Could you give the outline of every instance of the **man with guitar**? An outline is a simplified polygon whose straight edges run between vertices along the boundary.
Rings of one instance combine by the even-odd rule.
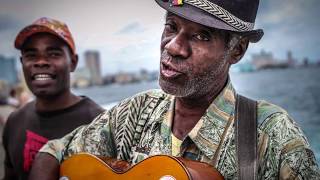
[[[263,35],[263,31],[253,29],[259,2],[254,0],[155,0],[159,5],[167,11],[166,20],[161,41],[160,77],[159,82],[162,90],[152,90],[138,94],[121,102],[113,108],[97,117],[91,124],[79,128],[63,138],[49,142],[38,155],[32,170],[31,179],[57,179],[59,175],[59,165],[73,155],[84,152],[99,156],[105,156],[127,161],[134,165],[153,155],[165,155],[182,157],[191,160],[204,162],[213,166],[227,179],[319,179],[319,170],[312,152],[306,139],[301,130],[284,110],[279,107],[264,101],[253,101],[238,95],[233,87],[228,74],[230,66],[240,61],[247,49],[249,42],[258,42]]]

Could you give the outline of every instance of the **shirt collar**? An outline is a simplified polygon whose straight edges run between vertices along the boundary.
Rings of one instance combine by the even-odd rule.
[[[229,79],[227,83],[224,88],[214,100],[205,113],[198,122],[194,128],[190,131],[188,135],[195,144],[207,157],[211,159],[214,155],[220,144],[221,144],[225,141],[228,134],[230,134],[232,127],[232,123],[234,119],[235,105],[236,96],[235,91]]]
[[[230,132],[231,126],[234,119],[235,105],[235,91],[229,79],[226,85],[216,98],[215,98],[206,111],[206,112],[197,123],[195,126],[188,134],[192,142],[209,158],[213,158],[214,154],[219,147],[219,144],[223,144],[224,140],[225,141],[227,134],[223,131]],[[175,97],[171,95],[167,95],[163,102],[167,108],[161,114],[162,118],[158,119],[161,124],[160,133],[165,143],[171,143],[171,128],[172,120],[174,113],[175,101]]]

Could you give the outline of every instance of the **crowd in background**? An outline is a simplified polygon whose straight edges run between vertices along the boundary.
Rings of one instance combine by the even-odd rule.
[[[27,103],[28,102],[32,99],[32,95],[31,94],[25,85],[21,83],[14,86],[12,86],[8,85],[5,81],[0,80],[0,120],[1,126],[3,126],[11,112]]]

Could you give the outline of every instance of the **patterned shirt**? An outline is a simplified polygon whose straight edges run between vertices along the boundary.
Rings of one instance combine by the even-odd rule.
[[[205,113],[181,143],[172,137],[171,125],[175,103],[175,97],[158,90],[152,90],[136,95],[121,102],[111,109],[101,114],[89,125],[80,127],[61,139],[51,141],[40,151],[49,153],[55,157],[61,162],[73,154],[85,152],[101,156],[107,156],[125,160],[133,164],[137,163],[150,156],[159,154],[174,155],[209,163],[215,167],[227,179],[237,179],[237,163],[235,139],[235,102],[236,92],[229,81],[225,88],[214,100]],[[283,109],[264,101],[258,101],[258,179],[319,179],[320,175],[316,160],[302,131],[287,113]],[[176,152],[176,147],[180,148],[180,153]]]

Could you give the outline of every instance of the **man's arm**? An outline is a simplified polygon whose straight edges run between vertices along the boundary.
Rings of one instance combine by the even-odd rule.
[[[35,158],[33,162],[31,170],[29,175],[29,179],[34,180],[55,180],[59,179],[59,174],[60,164],[64,157],[64,153],[63,152],[68,149],[68,143],[72,143],[73,137],[74,139],[83,128],[84,130],[84,126],[81,126],[76,129],[62,138],[49,141],[40,149]],[[78,143],[80,144],[78,140],[74,143]]]
[[[29,176],[29,180],[40,180],[38,179],[45,180],[55,180],[59,179],[59,173],[60,165],[57,159],[51,155],[47,153],[43,153],[41,152],[37,154],[34,162],[33,163],[30,175]]]
[[[33,163],[29,179],[43,179],[47,180],[52,179],[59,179],[59,174],[60,164],[67,158],[71,156],[82,152],[86,152],[91,154],[108,156],[111,157],[115,157],[115,153],[113,137],[111,133],[111,128],[108,119],[109,116],[107,112],[98,116],[91,124],[87,125],[81,126],[76,129],[62,138],[48,141],[39,151]]]
[[[312,151],[307,147],[298,147],[288,151],[281,155],[279,178],[282,179],[305,179],[320,180],[320,174],[318,166],[317,166],[315,157]],[[283,149],[284,152],[287,149]]]
[[[294,121],[290,117],[286,112],[280,112],[270,115],[262,125],[261,128],[267,137],[265,140],[266,144],[260,152],[265,152],[261,159],[261,177],[258,179],[269,179],[273,177],[277,177],[280,179],[320,179],[319,168],[317,164],[313,153],[310,149],[307,139],[302,131]]]

